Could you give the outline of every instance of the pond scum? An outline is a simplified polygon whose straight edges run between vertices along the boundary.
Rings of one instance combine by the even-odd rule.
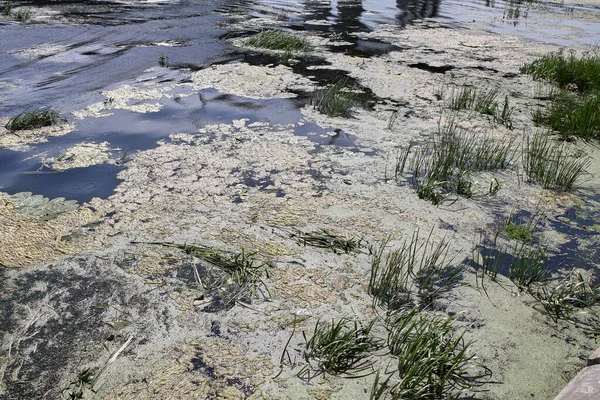
[[[163,290],[179,306],[178,323],[220,311],[219,318],[208,318],[210,335],[203,339],[187,335],[166,351],[168,362],[148,368],[147,379],[133,379],[122,387],[101,388],[108,367],[134,342],[133,328],[142,331],[148,327],[121,309],[108,325],[104,348],[119,344],[105,363],[76,368],[69,382],[61,381],[60,395],[67,398],[85,398],[105,389],[112,398],[134,398],[142,394],[182,397],[260,398],[259,386],[289,376],[309,385],[333,382],[336,376],[370,383],[363,395],[371,399],[455,399],[478,395],[495,383],[494,372],[479,355],[462,316],[448,310],[453,290],[465,284],[465,275],[474,275],[477,287],[492,301],[490,284],[530,300],[533,308],[558,327],[576,328],[590,339],[600,336],[600,289],[590,265],[566,270],[554,266],[542,233],[546,216],[539,205],[526,219],[505,215],[491,235],[480,229],[479,240],[472,240],[468,258],[458,261],[452,245],[453,237],[435,227],[422,226],[406,238],[371,221],[379,238],[347,235],[315,223],[296,226],[293,215],[286,227],[265,222],[281,247],[270,253],[256,245],[261,239],[240,234],[223,246],[202,243],[173,240],[129,240],[127,250],[109,261],[119,267],[119,273],[144,276],[144,283]],[[407,185],[417,201],[427,202],[427,207],[449,207],[458,202],[492,198],[502,191],[501,176],[548,190],[557,195],[575,191],[592,162],[576,140],[595,141],[599,135],[598,96],[600,92],[600,59],[596,53],[566,56],[561,52],[548,54],[522,67],[521,72],[557,85],[547,109],[534,111],[532,120],[549,128],[518,136],[517,102],[500,87],[481,88],[469,85],[448,85],[439,94],[445,116],[438,121],[438,128],[419,143],[397,147],[389,178],[387,168],[377,180],[393,189]],[[0,236],[3,252],[0,265],[11,267],[31,266],[66,255],[81,254],[90,243],[80,238],[107,212],[58,200],[32,199],[26,195],[0,197],[0,227],[11,234]],[[355,87],[343,80],[323,85],[307,96],[307,105],[327,121],[338,117],[347,122],[361,113]],[[348,294],[371,305],[355,315],[320,316],[313,321],[310,308],[329,303],[333,285],[340,293],[353,286],[327,266],[342,264],[364,264],[359,273],[348,274],[362,292]],[[310,40],[269,28],[243,42],[245,46],[290,52],[311,52]],[[249,337],[261,324],[268,325],[278,345],[285,334],[285,345],[278,349],[279,367],[272,365],[274,357],[252,354],[241,344],[228,341],[237,335]],[[5,126],[12,132],[57,124],[64,120],[52,109],[17,114]],[[11,337],[8,355],[3,362],[3,375],[19,376],[20,367],[12,345],[26,340]],[[490,123],[488,132],[481,133],[462,123],[474,114]],[[133,222],[153,223],[160,218],[132,207]],[[180,217],[194,200],[186,204],[158,199]],[[165,237],[169,231],[160,221],[144,234]],[[253,223],[261,217],[255,206],[245,208],[242,216]],[[131,163],[149,177],[159,161],[153,159],[146,165]],[[240,322],[226,312],[246,309],[251,317]],[[169,192],[184,191],[190,182],[172,182]],[[125,223],[103,228],[116,236],[123,233]],[[318,254],[318,266],[307,271],[311,254]],[[263,193],[246,189],[259,205]],[[315,398],[331,398],[331,394],[312,389]],[[257,141],[237,136],[235,146]],[[162,68],[170,66],[165,55],[158,58]],[[232,146],[220,151],[250,153]],[[223,180],[235,169],[226,164]],[[324,197],[311,187],[312,199]],[[21,329],[24,336],[37,320]],[[254,321],[253,316],[262,313],[266,320]],[[308,196],[290,201],[306,204]],[[191,164],[197,167],[198,154],[193,154]],[[208,217],[202,222],[218,231],[212,223]],[[32,383],[15,379],[9,385]],[[171,332],[166,327],[160,334],[167,338]],[[306,306],[290,314],[289,307]],[[509,136],[496,135],[496,127]],[[315,209],[302,209],[304,217]],[[276,313],[284,309],[287,320]],[[155,206],[150,195],[145,203]],[[198,227],[185,225],[191,233]],[[340,279],[334,284],[328,274]],[[189,373],[194,379],[180,378]]]

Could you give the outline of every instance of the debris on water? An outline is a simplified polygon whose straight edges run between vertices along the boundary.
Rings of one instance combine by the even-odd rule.
[[[251,98],[292,98],[297,96],[292,92],[300,90],[310,90],[314,85],[310,80],[293,72],[291,68],[283,65],[274,66],[270,68],[265,68],[244,63],[233,63],[229,64],[214,65],[208,68],[192,73],[193,88],[200,89],[215,88],[221,92]]]
[[[148,113],[157,112],[162,109],[163,104],[155,102],[153,103],[148,101],[161,99],[164,95],[165,91],[170,90],[170,88],[142,88],[129,85],[123,85],[116,89],[102,92],[102,94],[106,99],[102,102],[98,102],[90,105],[82,110],[72,111],[74,118],[81,119],[88,117],[103,117],[112,115],[109,110],[116,109],[120,109],[138,113]]]
[[[96,165],[106,163],[112,161],[110,154],[113,151],[117,151],[120,149],[111,149],[107,141],[99,143],[83,142],[75,145],[67,150],[58,157],[45,158],[41,161],[52,169],[58,171],[64,171],[70,169],[87,167],[91,165]]]

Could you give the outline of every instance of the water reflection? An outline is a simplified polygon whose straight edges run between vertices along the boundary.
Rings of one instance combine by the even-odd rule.
[[[306,20],[329,21],[333,19],[332,7],[329,1],[309,0],[304,0],[303,3],[305,10],[306,14]]]
[[[344,28],[345,31],[350,32],[369,30],[360,20],[362,15],[365,10],[363,7],[361,0],[345,0],[343,1],[339,1],[337,7],[339,25]]]
[[[366,10],[362,0],[340,0],[336,2],[330,1],[306,0],[302,2],[305,13],[305,20],[312,21],[328,21],[333,24],[325,25],[311,26],[307,29],[316,30],[331,31],[343,34],[349,32],[369,31],[369,27],[365,23],[365,14]],[[396,16],[396,21],[402,26],[409,24],[418,19],[435,17],[439,15],[439,11],[441,0],[396,0],[396,7],[399,11]]]
[[[503,22],[511,25],[516,26],[521,22],[525,22],[528,16],[529,10],[529,6],[536,1],[534,0],[507,0],[501,3],[504,5],[504,9],[502,18]],[[485,7],[496,8],[496,0],[485,0]]]
[[[396,6],[400,11],[397,17],[397,20],[401,26],[405,26],[418,19],[438,17],[441,0],[396,0]]]

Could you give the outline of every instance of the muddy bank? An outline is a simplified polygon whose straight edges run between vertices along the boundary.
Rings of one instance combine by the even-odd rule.
[[[479,173],[473,178],[472,197],[453,196],[439,206],[419,198],[407,177],[392,175],[400,147],[427,142],[448,119],[482,139],[512,140],[518,153],[535,128],[529,112],[548,104],[538,98],[540,85],[518,72],[521,65],[556,47],[551,45],[532,45],[517,36],[500,36],[473,29],[450,29],[434,19],[406,29],[388,25],[356,35],[363,41],[376,40],[399,49],[367,58],[329,50],[340,38],[300,32],[313,47],[309,54],[296,54],[291,58],[318,57],[322,60],[303,76],[294,71],[294,64],[266,65],[244,62],[212,66],[190,73],[190,82],[134,89],[120,85],[79,115],[83,120],[105,121],[113,111],[155,114],[174,96],[196,93],[204,108],[221,101],[229,105],[225,121],[209,121],[198,128],[167,131],[154,147],[128,155],[118,173],[119,183],[111,196],[53,213],[32,214],[15,199],[4,195],[0,201],[0,223],[4,233],[2,266],[0,314],[3,320],[0,394],[13,398],[52,398],[72,396],[95,398],[229,398],[363,399],[369,396],[375,375],[352,379],[329,375],[306,383],[296,375],[305,364],[301,352],[317,321],[352,316],[364,322],[383,317],[368,291],[374,248],[388,238],[390,248],[399,246],[417,230],[438,242],[448,240],[448,255],[456,266],[472,256],[481,232],[493,236],[512,212],[523,210],[543,216],[534,235],[554,255],[576,239],[586,248],[597,248],[599,235],[557,232],[554,223],[563,210],[579,204],[597,189],[595,179],[580,182],[575,193],[553,192],[525,182],[519,157],[505,170]],[[478,360],[493,373],[475,399],[553,398],[595,346],[593,332],[565,321],[552,321],[528,292],[519,289],[506,277],[481,281],[468,265],[455,286],[441,294],[428,312],[455,317]],[[372,106],[356,106],[350,119],[324,117],[306,101],[329,70],[340,71],[371,93]],[[464,85],[494,89],[514,107],[510,126],[471,110],[450,113],[447,106],[452,88]],[[213,250],[250,261],[259,274],[252,292],[222,268],[208,262]],[[314,246],[302,236],[339,238],[358,245],[350,251],[329,246]],[[554,275],[576,267],[591,271],[599,267],[591,257],[583,264],[563,259],[552,266]],[[101,163],[112,145],[97,141],[92,153],[74,152]],[[293,98],[301,108],[269,117],[268,111]],[[598,149],[579,144],[594,159],[589,174],[598,174]],[[392,359],[383,352],[375,357],[374,371]],[[58,163],[72,158],[53,159],[56,169],[83,166]],[[255,107],[262,110],[255,120],[242,115]],[[374,335],[384,338],[387,331],[378,322]],[[239,20],[232,27],[244,30],[252,21]],[[500,188],[493,194],[489,188],[495,180]],[[286,348],[290,362],[281,363]]]

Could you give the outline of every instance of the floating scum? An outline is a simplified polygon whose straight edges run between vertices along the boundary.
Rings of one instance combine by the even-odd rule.
[[[73,235],[78,229],[86,225],[97,221],[101,218],[101,214],[85,207],[80,207],[74,210],[59,213],[55,218],[47,220],[39,216],[21,213],[15,206],[15,202],[6,194],[0,193],[0,249],[0,264],[10,268],[34,265],[44,261],[54,260],[67,254],[75,254],[81,251],[89,245],[89,240],[83,236]]]

